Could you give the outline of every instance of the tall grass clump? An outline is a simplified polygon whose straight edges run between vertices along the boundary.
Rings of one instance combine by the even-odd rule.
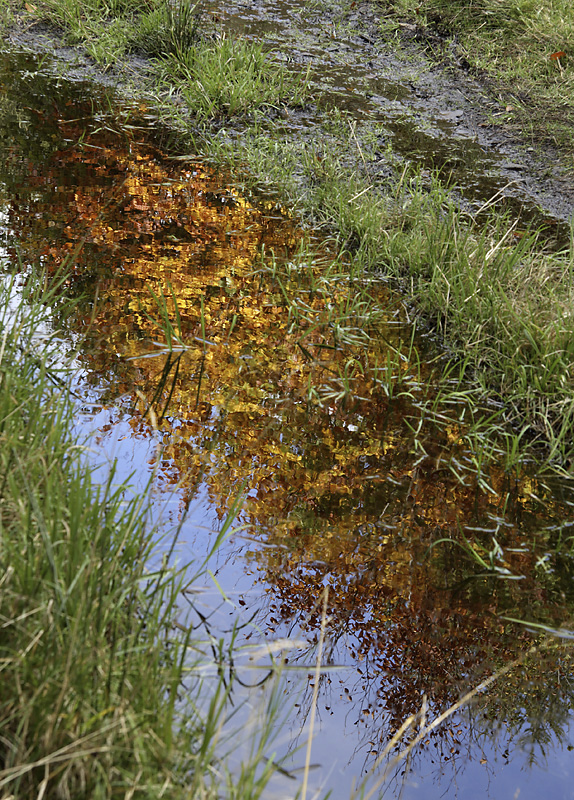
[[[178,0],[174,3],[163,0],[142,13],[138,20],[131,38],[131,48],[139,51],[148,56],[164,58],[170,55],[181,58],[198,43],[200,36],[200,14],[198,8],[198,3],[191,0]]]
[[[73,408],[62,342],[50,329],[49,317],[59,300],[57,284],[48,290],[40,283],[5,276],[0,292],[0,797],[51,798],[211,797],[219,783],[232,785],[223,763],[215,767],[217,743],[227,715],[228,688],[216,676],[213,687],[192,678],[208,668],[217,675],[212,659],[198,655],[202,643],[190,640],[190,630],[178,602],[183,574],[155,555],[145,496],[130,495],[127,485],[116,485],[114,471],[100,483],[87,465],[82,449],[71,434]],[[264,765],[252,782],[256,788],[244,797],[258,796],[270,772]],[[258,762],[241,765],[242,773],[255,775]]]
[[[13,19],[13,15],[10,0],[0,0],[0,31],[4,30],[12,23]]]
[[[193,747],[184,727],[176,737],[175,696],[179,687],[185,641],[171,635],[177,579],[170,570],[150,574],[146,568],[153,547],[143,497],[127,498],[125,486],[114,487],[114,473],[100,486],[83,462],[81,449],[70,435],[72,408],[57,337],[48,333],[47,306],[40,303],[40,290],[20,286],[13,276],[2,287],[0,359],[0,789],[1,796],[78,798],[156,796],[164,785],[175,788],[182,778],[181,760],[190,762]]]
[[[165,55],[158,59],[154,72],[161,88],[181,96],[187,109],[193,114],[195,119],[206,120],[245,113],[255,108],[274,106],[285,103],[297,106],[307,94],[308,75],[295,76],[280,64],[273,62],[265,51],[263,45],[242,39],[221,36],[208,41],[204,41],[186,49],[174,48],[165,51]]]
[[[544,447],[548,461],[569,466],[574,458],[574,394],[571,387],[574,370],[574,318],[571,311],[574,294],[574,240],[558,251],[547,244],[542,231],[518,229],[518,222],[494,210],[474,217],[460,210],[446,192],[438,177],[424,182],[416,172],[405,170],[391,193],[374,201],[351,202],[360,192],[361,181],[349,182],[350,201],[340,210],[346,196],[338,198],[331,187],[324,192],[322,208],[337,223],[346,244],[368,269],[377,267],[399,282],[423,319],[439,332],[451,353],[463,359],[469,370],[469,377],[503,406],[505,419],[531,443]]]

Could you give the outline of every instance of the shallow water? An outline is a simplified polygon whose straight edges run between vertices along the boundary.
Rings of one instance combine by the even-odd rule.
[[[413,336],[399,298],[375,281],[345,328],[338,327],[334,306],[347,306],[365,286],[349,282],[324,243],[311,237],[314,263],[298,249],[310,237],[275,203],[241,195],[232,174],[216,172],[198,157],[182,161],[171,156],[168,141],[142,108],[115,108],[113,99],[91,86],[50,79],[31,58],[12,56],[0,64],[0,198],[6,251],[19,253],[25,268],[39,260],[51,275],[67,257],[72,268],[66,291],[80,300],[73,316],[53,319],[77,353],[78,431],[96,431],[93,459],[104,465],[117,458],[119,475],[144,488],[153,472],[154,514],[163,534],[180,525],[177,553],[182,561],[208,562],[209,571],[187,596],[197,611],[198,629],[241,646],[291,639],[278,691],[289,714],[277,731],[278,754],[306,741],[323,587],[329,586],[327,631],[318,706],[318,733],[313,748],[312,786],[342,800],[373,765],[395,730],[427,700],[430,720],[503,665],[524,660],[429,735],[386,781],[386,797],[538,797],[543,788],[555,798],[570,797],[572,733],[572,669],[568,639],[574,591],[571,550],[573,500],[569,485],[548,486],[532,472],[507,473],[480,452],[480,435],[473,435],[473,407],[458,384],[441,399],[430,374],[445,362],[419,362],[417,351],[430,353],[430,346]],[[276,685],[266,680],[269,657],[238,649],[233,697],[260,709]],[[534,636],[508,617],[565,629],[552,643],[526,658]],[[298,750],[287,763],[294,776],[277,775],[270,791],[280,796],[295,794],[304,754]],[[170,350],[156,322],[161,291],[174,321],[174,297],[181,317]],[[243,499],[232,536],[212,555],[213,541],[238,497]]]

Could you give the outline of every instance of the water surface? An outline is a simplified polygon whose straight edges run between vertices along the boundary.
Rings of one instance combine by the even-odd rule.
[[[570,796],[572,733],[572,668],[568,638],[557,638],[527,657],[535,636],[512,618],[570,630],[572,617],[572,498],[569,485],[549,486],[526,469],[507,472],[482,450],[464,385],[441,401],[437,386],[444,361],[411,331],[402,303],[379,281],[351,282],[324,242],[301,230],[278,203],[240,194],[233,174],[214,170],[200,154],[181,160],[143,107],[122,108],[93,86],[52,79],[29,57],[9,56],[0,64],[0,197],[5,246],[24,266],[41,263],[50,276],[65,262],[70,269],[66,292],[79,300],[74,315],[63,318],[55,307],[53,320],[77,355],[78,430],[96,430],[94,460],[118,460],[118,474],[143,488],[153,471],[154,514],[163,532],[181,523],[178,557],[198,564],[211,553],[215,537],[240,497],[235,533],[209,558],[209,571],[187,597],[196,606],[198,630],[245,645],[291,639],[279,687],[288,715],[276,733],[279,754],[306,740],[323,589],[329,586],[327,631],[318,706],[319,730],[313,749],[313,787],[342,800],[370,769],[396,729],[426,701],[429,720],[498,669],[516,661],[518,666],[434,731],[386,783],[386,797],[538,797],[543,788],[557,798]],[[233,697],[260,708],[275,684],[266,680],[269,657],[237,652]],[[278,773],[272,792],[295,794],[299,781]],[[159,324],[162,304],[174,327],[171,340]],[[360,299],[343,328],[337,311]],[[295,770],[305,761],[301,751],[293,753],[288,768]]]

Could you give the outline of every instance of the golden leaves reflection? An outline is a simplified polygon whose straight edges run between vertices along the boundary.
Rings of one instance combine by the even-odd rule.
[[[157,466],[159,484],[167,489],[177,486],[187,504],[202,485],[222,518],[239,492],[247,496],[240,518],[257,541],[273,547],[253,546],[248,555],[275,590],[270,609],[282,620],[306,619],[309,627],[317,625],[315,603],[326,580],[331,590],[332,646],[342,640],[353,659],[365,662],[395,723],[417,709],[423,691],[439,706],[457,697],[458,686],[512,656],[522,642],[499,621],[498,613],[532,603],[542,615],[558,617],[565,613],[558,589],[546,588],[534,577],[537,552],[551,534],[532,545],[532,531],[538,527],[541,503],[532,497],[532,478],[514,478],[492,464],[485,469],[492,492],[478,487],[477,471],[455,412],[450,422],[437,425],[424,419],[425,388],[412,361],[395,358],[405,332],[395,300],[381,286],[371,291],[376,306],[387,310],[374,327],[358,308],[344,322],[355,333],[345,340],[332,313],[334,306],[350,305],[360,287],[340,274],[327,285],[321,278],[334,259],[320,246],[313,265],[296,251],[306,237],[273,204],[250,200],[204,162],[171,160],[134,127],[128,137],[104,129],[85,137],[81,146],[58,149],[39,178],[37,165],[29,162],[27,204],[12,204],[8,212],[24,253],[40,255],[51,270],[75,253],[69,291],[89,295],[63,325],[86,334],[81,359],[94,386],[103,387],[105,401],[121,398],[135,436],[148,437],[154,427],[162,443]],[[499,546],[491,565],[524,580],[469,579],[473,553],[435,543],[445,538],[473,549],[484,560],[491,551],[493,537]],[[162,339],[157,300],[162,292],[174,328],[186,347]],[[549,494],[539,487],[549,520],[555,512]],[[74,123],[66,122],[66,139],[74,139]],[[393,398],[388,385],[399,387]]]

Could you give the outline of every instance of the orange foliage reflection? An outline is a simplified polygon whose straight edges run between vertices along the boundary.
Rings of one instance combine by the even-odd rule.
[[[81,357],[91,384],[105,387],[104,400],[121,398],[135,436],[148,437],[153,429],[163,442],[157,467],[160,486],[179,487],[186,503],[202,485],[222,518],[239,492],[247,495],[240,518],[257,541],[249,555],[274,591],[269,608],[278,620],[306,619],[308,628],[318,627],[316,601],[325,582],[330,583],[331,652],[341,643],[364,670],[365,681],[373,681],[391,728],[419,708],[423,692],[437,708],[455,700],[461,688],[515,655],[524,643],[498,616],[520,614],[526,605],[543,620],[564,620],[573,597],[569,574],[537,577],[535,564],[554,536],[549,523],[564,513],[548,493],[525,476],[515,480],[492,464],[484,472],[492,491],[482,491],[457,408],[440,424],[427,420],[424,388],[412,352],[397,357],[405,332],[397,302],[380,286],[364,306],[352,304],[362,287],[348,278],[323,248],[312,264],[296,251],[305,237],[273,204],[248,199],[225,177],[199,161],[171,159],[149,143],[147,132],[135,126],[119,134],[105,127],[88,133],[68,113],[54,122],[61,143],[41,170],[33,157],[22,158],[18,200],[7,207],[10,224],[27,259],[39,255],[50,270],[72,257],[69,291],[85,297],[74,318],[60,321],[73,332],[86,332]],[[165,342],[156,298],[163,294],[175,337]],[[475,579],[474,562],[490,558],[491,576]],[[342,328],[335,309],[354,306]],[[533,541],[544,505],[545,530]],[[277,261],[261,253],[277,252]]]

